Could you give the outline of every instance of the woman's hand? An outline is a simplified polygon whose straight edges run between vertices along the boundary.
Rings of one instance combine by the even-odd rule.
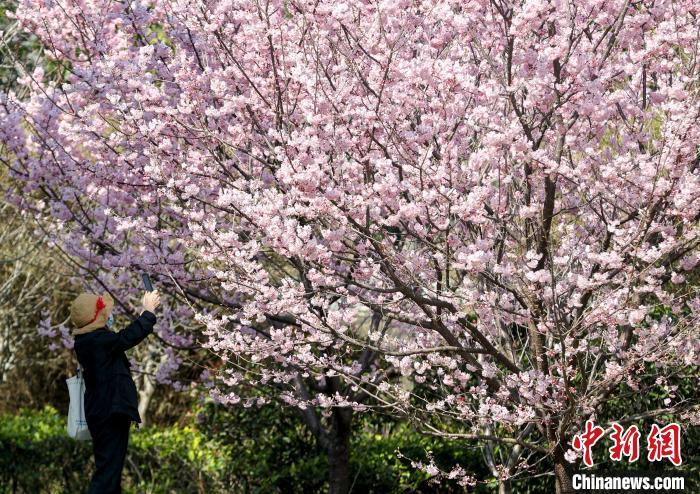
[[[154,313],[155,309],[160,305],[160,295],[158,291],[153,291],[149,292],[146,292],[143,296],[142,300],[142,304],[144,311],[148,311]]]

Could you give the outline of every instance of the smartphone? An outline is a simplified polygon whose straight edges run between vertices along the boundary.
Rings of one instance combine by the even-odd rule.
[[[144,272],[142,275],[143,284],[146,291],[153,291],[153,287],[150,278],[148,274]]]

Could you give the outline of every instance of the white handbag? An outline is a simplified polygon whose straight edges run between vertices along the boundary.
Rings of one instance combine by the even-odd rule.
[[[91,435],[88,428],[85,416],[84,405],[85,384],[82,373],[82,368],[78,365],[77,375],[66,380],[70,397],[67,426],[67,431],[69,436],[77,440],[83,441],[92,439]]]

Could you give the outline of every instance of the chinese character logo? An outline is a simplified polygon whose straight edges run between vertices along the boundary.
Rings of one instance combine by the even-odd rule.
[[[575,435],[573,439],[573,448],[578,451],[583,451],[584,454],[583,459],[584,463],[588,466],[593,466],[592,455],[592,448],[596,443],[604,434],[604,428],[594,425],[593,421],[590,418],[586,423],[586,428],[585,433]]]
[[[611,435],[614,445],[609,449],[611,461],[621,461],[622,456],[627,456],[630,463],[634,463],[639,457],[639,441],[641,434],[638,428],[634,425],[625,431],[623,427],[616,423],[612,423],[614,431]]]
[[[680,465],[682,461],[680,450],[680,424],[673,423],[663,427],[653,424],[651,431],[647,437],[648,460],[653,462],[668,459],[676,466]],[[626,456],[629,462],[633,463],[639,459],[640,453],[639,445],[641,433],[637,425],[632,425],[626,430],[619,423],[612,423],[611,426],[613,430],[610,435],[613,444],[609,449],[609,456],[612,461],[620,461]],[[593,446],[603,437],[605,430],[601,427],[595,425],[590,418],[585,425],[585,431],[573,437],[572,445],[573,449],[583,453],[583,463],[589,467],[593,467],[592,452]]]
[[[682,461],[680,453],[680,428],[679,424],[673,423],[661,428],[655,424],[652,425],[652,429],[647,439],[648,449],[648,461],[660,461],[667,457],[675,466],[681,465]]]

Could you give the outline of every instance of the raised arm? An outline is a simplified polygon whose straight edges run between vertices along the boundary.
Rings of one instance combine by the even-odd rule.
[[[152,332],[157,319],[154,313],[155,308],[160,304],[160,299],[158,291],[146,293],[142,300],[144,310],[138,318],[133,321],[124,329],[116,333],[109,333],[106,344],[110,352],[125,351],[135,346],[145,339]]]
[[[125,351],[137,345],[153,332],[153,328],[156,321],[156,317],[152,312],[145,310],[138,318],[133,321],[125,328],[117,333],[110,333],[106,343],[109,348],[110,352]]]

